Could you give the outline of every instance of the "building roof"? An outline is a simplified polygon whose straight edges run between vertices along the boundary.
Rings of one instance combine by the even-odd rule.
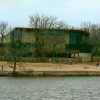
[[[79,32],[80,34],[89,35],[90,33],[80,29],[44,29],[46,30],[53,31],[51,30],[59,31],[72,32]],[[25,30],[30,31],[37,30],[41,30],[43,29],[29,27],[15,27],[14,29],[7,34],[4,36],[6,36],[15,30],[18,30],[16,29],[21,30]]]
[[[42,30],[47,30],[52,31],[53,30],[57,31],[61,31],[74,32],[78,32],[82,34],[86,34],[89,35],[89,32],[83,31],[85,30],[77,29],[44,29]],[[17,29],[22,30],[28,30],[26,31],[31,30],[29,31],[37,30],[41,30],[43,29],[29,27],[15,27],[12,31]]]

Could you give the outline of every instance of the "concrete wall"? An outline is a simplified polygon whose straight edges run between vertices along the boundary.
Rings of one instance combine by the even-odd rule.
[[[3,42],[4,43],[10,43],[10,36],[12,35],[8,34],[5,36],[4,35]]]
[[[87,62],[91,61],[91,53],[79,53],[79,57],[82,57],[82,62]]]

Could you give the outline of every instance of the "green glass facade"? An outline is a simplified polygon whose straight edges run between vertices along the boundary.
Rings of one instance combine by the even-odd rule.
[[[11,34],[11,39],[10,37],[11,42],[8,44],[11,45],[13,49],[17,49],[20,53],[21,56],[32,56],[37,57],[35,56],[42,57],[44,54],[47,57],[71,57],[71,54],[74,53],[80,53],[78,52],[86,53],[90,53],[91,51],[91,47],[88,43],[88,40],[89,34],[84,31],[80,30],[71,30],[57,29],[53,29],[43,30],[39,29],[25,28],[15,28],[12,32],[8,33]]]

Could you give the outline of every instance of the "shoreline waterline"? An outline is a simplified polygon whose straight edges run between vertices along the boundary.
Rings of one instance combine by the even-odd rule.
[[[32,77],[37,76],[45,76],[43,77],[48,76],[100,76],[100,71],[16,71],[15,74],[15,76],[20,76],[18,77],[23,76],[34,76]],[[13,76],[13,73],[10,71],[2,71],[1,73],[0,71],[0,76]]]

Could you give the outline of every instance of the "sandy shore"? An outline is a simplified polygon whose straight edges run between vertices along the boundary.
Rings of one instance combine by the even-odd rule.
[[[65,64],[57,63],[59,64],[55,63],[56,64],[50,63],[29,63],[23,62],[25,63],[20,62],[18,64],[17,62],[16,72],[20,74],[21,75],[25,75],[26,73],[26,77],[28,75],[36,76],[41,75],[39,76],[46,75],[100,75],[100,67],[98,66],[97,68],[96,63],[96,62],[79,64]],[[7,73],[10,75],[12,73],[13,69],[13,63],[9,62],[1,62],[3,61],[0,62],[0,66],[1,72],[0,70],[0,75],[4,75],[2,74]],[[2,67],[1,67],[3,64],[3,70],[2,72]]]

